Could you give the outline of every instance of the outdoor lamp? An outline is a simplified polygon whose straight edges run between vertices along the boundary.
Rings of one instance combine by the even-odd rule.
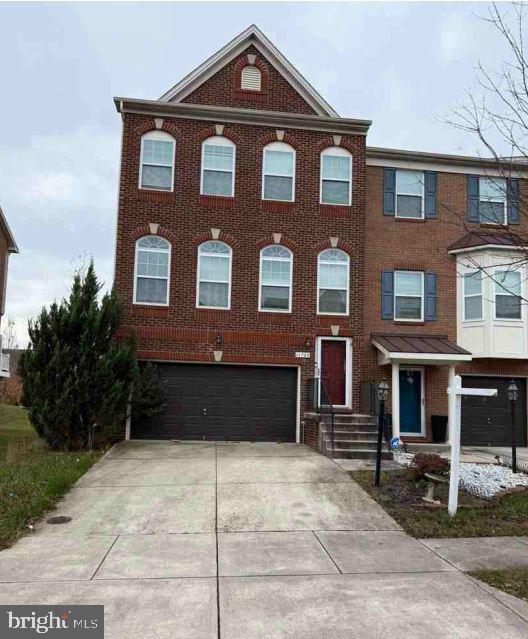
[[[382,381],[377,385],[378,399],[381,401],[386,401],[388,397],[389,389],[389,385],[386,379],[382,379]]]
[[[518,388],[514,380],[511,380],[507,390],[508,394],[508,399],[513,402],[517,401],[518,393]]]
[[[514,380],[512,378],[507,390],[508,399],[510,400],[510,407],[511,411],[510,416],[511,436],[512,458],[512,470],[515,474],[517,471],[517,459],[515,426],[516,416],[516,403],[518,395],[518,388]]]
[[[375,477],[375,486],[380,486],[381,455],[383,430],[383,426],[385,422],[385,401],[387,400],[389,391],[389,385],[386,379],[382,379],[380,383],[377,386],[377,392],[380,403],[380,408],[378,418],[378,426],[377,449],[376,454]]]

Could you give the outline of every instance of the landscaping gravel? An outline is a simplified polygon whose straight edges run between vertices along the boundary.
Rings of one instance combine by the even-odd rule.
[[[471,494],[485,499],[489,499],[498,494],[519,487],[528,487],[528,474],[521,472],[513,473],[510,468],[496,464],[471,463],[467,462],[460,464],[459,478],[459,487]],[[409,467],[414,457],[413,453],[395,452],[393,456],[395,461],[403,467]]]
[[[509,468],[502,466],[487,464],[463,463],[460,466],[460,480],[459,487],[472,494],[483,498],[488,499],[499,493],[518,487],[528,487],[528,475],[521,472],[513,473]]]

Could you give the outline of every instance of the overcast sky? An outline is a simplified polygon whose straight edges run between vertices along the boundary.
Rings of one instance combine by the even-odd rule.
[[[368,145],[465,154],[479,153],[476,141],[439,122],[438,117],[463,97],[464,90],[474,82],[478,59],[489,65],[503,58],[502,48],[491,28],[477,18],[488,10],[486,3],[360,3],[249,3],[150,3],[0,3],[0,201],[21,250],[10,262],[6,316],[15,320],[21,345],[25,345],[27,319],[68,291],[72,270],[92,255],[100,278],[110,285],[112,281],[120,134],[120,119],[111,100],[114,95],[155,99],[250,24],[255,23],[342,116],[373,119]]]

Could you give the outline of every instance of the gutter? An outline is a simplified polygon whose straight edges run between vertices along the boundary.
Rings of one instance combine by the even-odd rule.
[[[114,102],[117,112],[122,114],[127,113],[148,114],[154,116],[209,120],[217,122],[251,124],[262,126],[272,126],[313,130],[347,134],[366,135],[372,122],[368,120],[364,120],[303,114],[298,114],[270,111],[180,103],[173,104],[165,102],[115,97]]]

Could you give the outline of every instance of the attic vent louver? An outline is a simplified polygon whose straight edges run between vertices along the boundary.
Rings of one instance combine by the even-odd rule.
[[[261,91],[261,72],[256,66],[252,65],[248,65],[242,69],[241,80],[241,89],[246,90],[257,91]]]

